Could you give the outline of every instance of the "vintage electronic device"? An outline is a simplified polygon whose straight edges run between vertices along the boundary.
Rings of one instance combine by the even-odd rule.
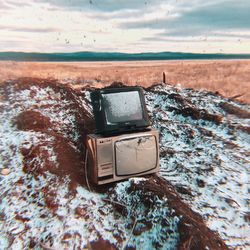
[[[93,91],[90,95],[96,124],[97,133],[106,134],[106,135],[124,133],[122,132],[133,131],[131,132],[145,130],[150,126],[150,123],[146,108],[142,87],[125,87],[123,88],[111,88],[101,89]]]
[[[105,136],[98,134],[90,134],[87,136],[88,164],[87,173],[94,184],[103,184],[121,180],[131,177],[154,173],[159,171],[159,135],[157,130],[151,129],[143,132],[129,133],[110,136]]]

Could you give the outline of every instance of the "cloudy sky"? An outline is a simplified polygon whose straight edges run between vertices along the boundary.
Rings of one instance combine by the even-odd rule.
[[[154,52],[161,51],[211,53],[250,53],[250,0],[212,0],[208,1],[198,0],[79,0],[0,0],[0,51],[71,52],[75,51],[136,52]]]

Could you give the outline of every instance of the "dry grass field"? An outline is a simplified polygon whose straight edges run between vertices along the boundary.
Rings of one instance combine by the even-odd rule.
[[[0,71],[1,81],[23,77],[55,78],[63,82],[72,83],[75,87],[85,85],[92,85],[96,87],[106,86],[115,81],[119,81],[129,85],[139,85],[147,87],[155,83],[162,82],[162,76],[164,71],[166,75],[166,82],[173,85],[179,85],[183,87],[190,87],[196,89],[204,89],[212,91],[217,91],[222,95],[228,97],[240,96],[236,99],[250,104],[250,60],[210,60],[198,61],[195,60],[191,61],[144,61],[122,62],[31,62],[0,61]]]

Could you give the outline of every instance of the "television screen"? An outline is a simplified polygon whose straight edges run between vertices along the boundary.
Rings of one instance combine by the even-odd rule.
[[[107,122],[107,124],[118,123],[123,122],[127,122],[135,120],[140,120],[143,118],[142,113],[142,107],[140,97],[138,91],[129,91],[131,92],[110,93],[104,94],[102,95],[103,99],[103,103],[105,108],[105,114]]]
[[[131,175],[136,174],[142,173],[153,169],[157,167],[158,156],[157,147],[157,142],[155,136],[142,136],[134,138],[121,140],[115,143],[116,172],[117,176]]]
[[[122,88],[110,88],[95,90],[91,93],[91,99],[96,126],[97,132],[108,135],[117,133],[139,131],[145,130],[150,124],[149,118],[147,112],[143,93],[143,89],[139,87],[124,87]]]

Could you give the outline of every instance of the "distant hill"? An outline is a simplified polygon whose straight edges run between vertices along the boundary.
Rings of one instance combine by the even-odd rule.
[[[28,61],[122,61],[145,60],[173,60],[204,59],[250,59],[250,54],[203,54],[193,53],[171,52],[147,53],[132,53],[94,52],[85,52],[63,53],[37,53],[15,52],[0,52],[0,60]]]

